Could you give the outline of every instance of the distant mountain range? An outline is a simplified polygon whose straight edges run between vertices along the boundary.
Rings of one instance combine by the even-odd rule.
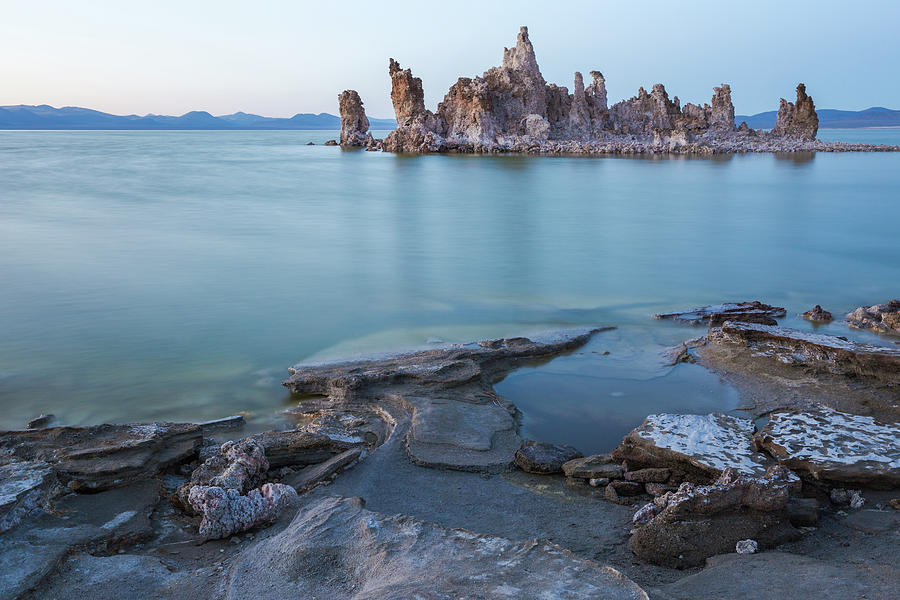
[[[145,116],[132,115],[120,116],[78,107],[55,108],[47,105],[34,106],[17,105],[13,106],[0,106],[0,129],[125,130],[334,130],[340,129],[340,117],[328,113],[312,114],[297,114],[290,118],[273,118],[240,112],[215,117],[206,111],[193,111],[180,116],[170,116],[149,114]],[[393,130],[396,126],[395,119],[378,119],[369,117],[371,129]]]
[[[818,109],[819,128],[854,128],[877,127],[900,127],[900,110],[892,110],[881,107],[873,107],[859,111],[850,111],[830,109]],[[775,124],[777,111],[770,111],[748,116],[735,116],[736,125],[745,120],[752,129],[771,129]]]
[[[16,105],[12,106],[0,106],[0,129],[125,130],[336,130],[340,128],[340,117],[327,113],[299,113],[290,118],[274,118],[240,112],[227,115],[214,116],[204,111],[192,111],[180,116],[170,116],[149,114],[144,116],[133,115],[121,116],[78,107],[55,108],[47,105]],[[859,111],[849,111],[830,109],[818,109],[820,128],[852,128],[900,126],[900,110],[892,110],[880,107],[874,107]],[[753,129],[771,129],[775,123],[777,111],[769,111],[750,116],[740,115],[735,117],[736,124],[746,121]],[[396,127],[395,119],[381,119],[369,117],[371,128],[375,130],[390,130]]]

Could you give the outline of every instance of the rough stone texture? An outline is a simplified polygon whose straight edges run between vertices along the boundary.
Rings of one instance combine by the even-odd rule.
[[[781,125],[775,133],[751,130],[745,123],[736,128],[729,84],[714,87],[711,104],[681,106],[677,97],[670,99],[663,85],[657,82],[649,93],[642,87],[636,96],[608,107],[605,77],[598,71],[591,71],[593,81],[585,87],[582,75],[576,72],[572,95],[566,87],[546,83],[539,69],[527,28],[521,27],[515,47],[504,50],[502,64],[474,78],[461,78],[453,84],[434,114],[425,109],[421,81],[391,58],[389,68],[398,129],[386,138],[383,149],[394,152],[519,152],[539,154],[651,154],[672,152],[704,155],[725,152],[860,151],[898,151],[900,147],[815,141],[817,118],[812,101],[803,94],[796,105],[782,101]]]
[[[630,432],[612,453],[614,459],[627,462],[630,468],[666,467],[687,473],[690,479],[700,482],[707,482],[716,478],[726,469],[731,468],[740,473],[752,475],[761,475],[772,460],[755,450],[753,443],[754,426],[752,421],[724,414],[692,415],[670,414],[650,414],[640,426]]]
[[[101,490],[150,477],[166,467],[195,457],[202,440],[201,426],[191,424],[151,423],[147,424],[113,425],[108,424],[89,427],[57,427],[41,429],[0,432],[0,454],[23,460],[39,460],[50,464],[61,481],[73,489]]]
[[[365,510],[360,499],[326,498],[308,507],[296,516],[288,528],[279,534],[244,551],[230,569],[225,598],[233,600],[256,597],[339,598],[376,600],[416,597],[424,600],[452,598],[496,598],[500,597],[580,599],[593,598],[646,600],[647,596],[639,587],[618,571],[578,557],[555,545],[535,541],[517,542],[458,529],[451,529],[402,515],[389,516]]]
[[[814,526],[818,521],[819,516],[818,512],[819,506],[818,502],[813,498],[791,498],[788,503],[787,507],[788,515],[791,524],[798,527],[805,526]]]
[[[706,336],[709,342],[746,346],[757,356],[765,356],[786,364],[827,373],[857,377],[867,377],[888,383],[900,382],[900,349],[896,349],[859,343],[839,337],[805,332],[781,327],[747,323],[727,322],[720,328],[712,328]]]
[[[752,554],[756,553],[758,549],[758,543],[754,540],[748,539],[746,540],[740,540],[736,543],[735,550],[736,553],[741,555]]]
[[[895,299],[886,303],[865,307],[859,307],[847,315],[846,319],[849,325],[863,329],[868,329],[879,332],[900,334],[900,300]]]
[[[663,483],[669,480],[672,473],[671,469],[665,468],[645,468],[626,472],[624,477],[626,481],[645,483]]]
[[[563,472],[563,465],[569,461],[584,456],[576,449],[569,445],[527,442],[525,446],[515,453],[515,464],[524,471],[536,474],[554,474]]]
[[[851,564],[827,561],[785,552],[777,551],[748,555],[724,554],[707,559],[705,569],[661,588],[656,596],[661,600],[695,600],[699,598],[736,600],[740,599],[767,600],[842,600],[866,598],[870,600],[893,600],[896,596],[896,581],[879,582],[868,564]]]
[[[579,330],[558,333],[538,341],[521,338],[491,340],[474,344],[448,345],[442,348],[367,360],[294,366],[290,369],[292,376],[283,383],[294,393],[326,396],[333,409],[339,411],[349,406],[379,408],[399,418],[409,416],[411,423],[406,439],[408,453],[414,462],[427,466],[480,471],[502,471],[511,467],[515,453],[523,443],[517,432],[515,405],[493,392],[492,384],[525,361],[549,357],[582,346],[597,330]]]
[[[727,321],[737,321],[774,325],[778,323],[773,319],[783,317],[787,314],[784,308],[767,305],[757,301],[752,302],[728,303],[705,306],[687,311],[656,314],[653,318],[660,319],[669,319],[696,325],[718,326]]]
[[[0,466],[0,534],[16,526],[21,520],[44,506],[49,499],[56,480],[53,470],[50,465],[42,461],[30,461],[14,460]]]
[[[771,133],[777,136],[788,136],[808,140],[814,140],[818,130],[818,119],[812,98],[807,95],[805,85],[801,82],[797,87],[797,95],[796,104],[789,102],[782,97],[776,119],[776,124]]]
[[[200,535],[210,539],[220,539],[262,524],[270,523],[276,519],[284,508],[291,505],[297,499],[297,493],[290,485],[267,483],[243,496],[238,490],[206,486],[194,486],[190,491],[188,499],[193,510],[203,516],[199,529]]]
[[[297,430],[287,431],[270,431],[254,435],[250,438],[264,449],[265,455],[270,467],[274,469],[285,466],[308,465],[320,463],[362,442],[354,440],[340,439],[321,433]]]
[[[225,442],[220,448],[219,452],[205,461],[201,466],[194,470],[189,481],[178,488],[175,498],[179,505],[190,513],[192,508],[189,499],[191,491],[195,486],[212,486],[227,489],[236,490],[238,494],[243,494],[258,486],[262,481],[270,466],[267,460],[264,447],[252,438],[242,440]]]
[[[364,448],[357,446],[333,457],[320,464],[308,466],[295,475],[282,482],[292,487],[299,493],[305,492],[328,479],[333,475],[353,465],[364,456]]]
[[[870,417],[849,414],[822,407],[817,410],[772,413],[768,424],[754,436],[755,443],[774,457],[782,464],[794,470],[808,473],[812,478],[834,484],[853,484],[862,486],[887,488],[900,487],[900,423],[883,424]]]
[[[801,317],[814,322],[825,322],[832,321],[833,317],[831,313],[823,309],[820,305],[816,305],[815,307],[799,315]]]
[[[367,146],[367,140],[372,137],[368,134],[369,128],[369,123],[359,95],[355,90],[344,90],[338,97],[341,123],[340,138],[340,146]]]
[[[562,469],[566,476],[570,478],[590,480],[606,478],[611,479],[621,479],[623,476],[623,469],[621,465],[614,462],[612,458],[609,454],[601,454],[582,458],[577,458],[569,461],[562,465]]]
[[[786,508],[791,493],[799,490],[801,480],[784,467],[771,467],[762,477],[740,475],[733,469],[726,469],[714,484],[702,486],[684,482],[678,490],[655,499],[635,514],[635,524],[639,525],[629,541],[629,547],[637,556],[654,564],[676,568],[681,568],[699,565],[709,556],[732,551],[739,540],[754,539],[761,547],[769,548],[799,537],[799,532],[790,525]]]

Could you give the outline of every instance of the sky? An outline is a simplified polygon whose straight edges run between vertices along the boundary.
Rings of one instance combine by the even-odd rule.
[[[423,80],[427,107],[433,109],[459,76],[475,76],[500,63],[503,47],[514,45],[519,26],[527,24],[544,79],[572,89],[573,72],[603,71],[611,104],[659,82],[684,102],[709,102],[714,84],[729,83],[738,115],[777,109],[780,96],[793,100],[796,83],[803,81],[818,108],[860,109],[877,105],[900,110],[900,40],[897,35],[900,1],[815,1],[593,1],[553,2],[470,0],[372,2],[343,1],[121,0],[0,0],[0,104],[43,104],[87,107],[117,114],[178,114],[201,109],[218,115],[241,111],[284,118],[302,112],[337,114],[337,94],[348,87],[359,91],[370,117],[392,117],[388,60],[391,56]]]

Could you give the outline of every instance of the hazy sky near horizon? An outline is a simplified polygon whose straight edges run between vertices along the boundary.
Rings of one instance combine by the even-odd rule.
[[[350,87],[359,91],[370,116],[393,117],[387,63],[391,56],[423,80],[427,106],[432,110],[459,76],[475,76],[500,63],[503,47],[514,45],[519,26],[527,24],[544,79],[572,89],[573,71],[601,70],[605,75],[611,104],[659,81],[684,102],[709,102],[713,85],[729,82],[738,115],[777,109],[780,96],[793,100],[796,83],[804,81],[818,108],[860,109],[877,105],[900,110],[900,42],[897,37],[900,1],[800,2],[757,0],[752,2],[588,1],[560,2],[446,0],[442,2],[323,2],[259,0],[254,3],[231,1],[0,0],[0,104],[44,104],[87,107],[117,114],[181,114],[194,109],[220,114],[242,111],[271,116],[290,116],[299,112],[337,112],[337,93]]]

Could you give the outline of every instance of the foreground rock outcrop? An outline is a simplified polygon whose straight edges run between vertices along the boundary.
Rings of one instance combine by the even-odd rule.
[[[900,300],[895,299],[883,304],[859,307],[846,316],[847,323],[855,328],[866,329],[878,332],[900,334]]]
[[[603,598],[613,600],[647,600],[646,593],[619,571],[580,558],[557,546],[536,541],[519,542],[457,529],[450,529],[403,515],[391,516],[365,510],[359,498],[325,498],[301,511],[286,530],[242,553],[229,572],[225,597],[234,600],[254,597],[341,598],[368,600],[406,598],[440,599],[445,598],[557,598],[564,599]]]
[[[369,133],[369,122],[364,110],[362,101],[358,93],[354,90],[346,90],[339,95],[339,111],[341,123],[340,146],[366,146],[368,141],[372,137]]]
[[[586,343],[597,330],[576,330],[553,335],[538,341],[520,337],[446,346],[441,348],[374,359],[294,366],[290,369],[291,375],[283,384],[294,393],[327,397],[325,403],[334,411],[386,411],[385,419],[410,419],[406,445],[411,460],[420,465],[465,470],[496,472],[511,468],[515,454],[524,443],[517,431],[517,408],[493,390],[493,384],[510,371],[526,361],[549,357],[573,350]]]
[[[813,103],[800,83],[796,104],[782,100],[775,129],[771,132],[751,130],[745,123],[736,128],[729,84],[714,87],[710,104],[682,104],[677,96],[671,99],[662,83],[655,84],[649,93],[642,86],[635,97],[608,106],[605,77],[598,71],[591,71],[592,81],[586,87],[581,72],[574,73],[573,90],[544,81],[526,26],[521,28],[515,46],[504,50],[501,64],[474,78],[462,77],[453,85],[433,113],[425,108],[422,81],[392,58],[389,62],[393,101],[398,127],[384,142],[384,149],[393,152],[501,152],[607,154],[753,152],[877,150],[900,150],[897,146],[830,143],[815,140],[818,122]]]
[[[629,542],[629,548],[638,556],[655,564],[677,568],[700,565],[707,558],[716,554],[733,552],[738,541],[750,539],[756,541],[759,547],[768,548],[799,538],[800,534],[789,522],[787,507],[791,494],[800,491],[800,479],[783,466],[774,466],[759,477],[741,475],[729,468],[711,485],[697,486],[691,483],[683,483],[676,492],[670,492],[658,498],[638,511],[633,518],[637,527]]]
[[[870,417],[849,414],[822,407],[816,410],[778,412],[771,415],[768,424],[753,437],[756,445],[776,458],[779,463],[795,471],[808,474],[812,479],[835,485],[852,485],[888,489],[900,487],[900,423],[881,423]]]

